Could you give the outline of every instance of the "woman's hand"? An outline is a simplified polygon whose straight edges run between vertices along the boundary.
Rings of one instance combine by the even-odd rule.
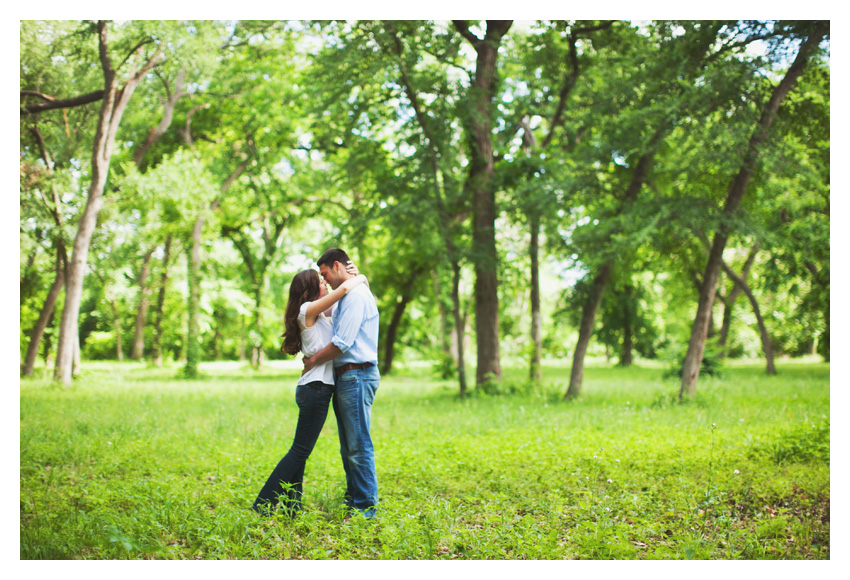
[[[353,262],[354,261],[349,261],[346,265],[346,269],[347,273],[356,276],[360,273],[357,267]]]

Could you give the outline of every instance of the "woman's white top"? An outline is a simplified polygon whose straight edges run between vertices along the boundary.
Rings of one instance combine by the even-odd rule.
[[[297,320],[301,329],[302,351],[306,357],[312,356],[330,343],[333,336],[333,331],[331,323],[324,314],[320,313],[311,328],[305,326],[306,312],[310,302],[306,302],[301,305]],[[332,360],[318,365],[300,377],[297,384],[302,385],[312,382],[317,381],[330,385],[334,385]]]

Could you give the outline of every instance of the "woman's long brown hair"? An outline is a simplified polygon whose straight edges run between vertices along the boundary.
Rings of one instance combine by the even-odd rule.
[[[305,302],[317,300],[320,294],[319,275],[317,271],[308,269],[302,271],[295,275],[290,285],[289,297],[284,317],[285,333],[281,336],[284,340],[280,351],[292,355],[296,354],[302,349],[301,332],[297,319],[301,307]]]

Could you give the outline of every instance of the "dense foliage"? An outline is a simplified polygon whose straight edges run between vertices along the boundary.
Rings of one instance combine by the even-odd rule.
[[[759,325],[749,299],[726,272],[721,274],[708,336],[722,335],[721,357],[761,357],[768,336],[775,356],[818,354],[829,359],[829,43],[823,41],[779,110],[739,211],[729,218],[720,210],[763,105],[806,37],[808,23],[792,21],[515,21],[500,40],[491,105],[482,107],[474,85],[481,66],[478,41],[497,25],[463,21],[183,22],[107,22],[113,61],[138,68],[149,54],[160,58],[137,87],[119,126],[101,211],[91,244],[79,320],[81,359],[251,360],[255,367],[277,357],[288,281],[329,246],[344,247],[370,279],[381,306],[381,355],[384,373],[417,360],[431,360],[448,377],[458,372],[458,343],[466,346],[465,364],[480,347],[474,321],[488,263],[497,271],[498,324],[499,356],[506,361],[570,358],[579,342],[579,328],[596,291],[603,292],[591,317],[589,355],[605,354],[625,366],[637,358],[682,361],[711,238],[723,222],[733,231],[723,256],[729,269],[742,275],[765,320]],[[102,86],[96,27],[92,22],[21,21],[20,261],[22,362],[43,316],[38,365],[53,366],[64,297],[49,293],[70,253],[92,176],[91,151],[99,102],[45,109],[53,102],[95,92]],[[475,173],[479,146],[470,136],[483,115],[492,128],[492,175],[482,195]],[[481,202],[493,194],[495,249],[482,246]]]

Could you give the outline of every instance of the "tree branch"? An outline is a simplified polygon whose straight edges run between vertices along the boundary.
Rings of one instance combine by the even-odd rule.
[[[144,45],[152,43],[153,41],[150,37],[142,40],[131,50],[123,60],[118,68],[120,69],[129,59],[131,57]]]
[[[592,32],[594,32],[610,28],[615,21],[611,20],[597,25],[581,28],[578,28],[572,31],[572,33],[577,35]]]
[[[194,149],[193,141],[191,133],[191,117],[198,111],[202,109],[206,109],[210,107],[210,103],[204,103],[193,108],[187,112],[186,119],[185,128],[183,132],[182,130],[182,135],[186,143],[190,148]]]
[[[43,102],[26,105],[21,108],[20,115],[31,114],[49,110],[76,107],[100,100],[104,97],[104,90],[99,90],[75,97],[64,99],[57,99],[43,95],[34,91],[21,91],[21,96],[38,96],[47,100]]]
[[[48,169],[51,170],[53,169],[54,165],[50,157],[43,138],[36,124],[29,129],[34,135],[38,144],[40,151]]]
[[[487,30],[484,41],[498,41],[505,35],[512,25],[513,20],[487,20]]]
[[[452,20],[453,24],[460,34],[470,42],[476,50],[480,44],[483,41],[470,32],[469,27],[469,22],[466,20]]]
[[[37,91],[27,90],[21,90],[20,93],[21,96],[34,96],[42,99],[46,101],[55,101],[57,97],[50,96]]]
[[[545,149],[553,138],[556,127],[560,125],[567,98],[572,89],[575,85],[579,74],[579,63],[577,53],[577,40],[574,34],[570,33],[570,59],[572,66],[572,71],[566,79],[559,93],[559,101],[549,127],[549,131],[543,141],[542,146]]]

